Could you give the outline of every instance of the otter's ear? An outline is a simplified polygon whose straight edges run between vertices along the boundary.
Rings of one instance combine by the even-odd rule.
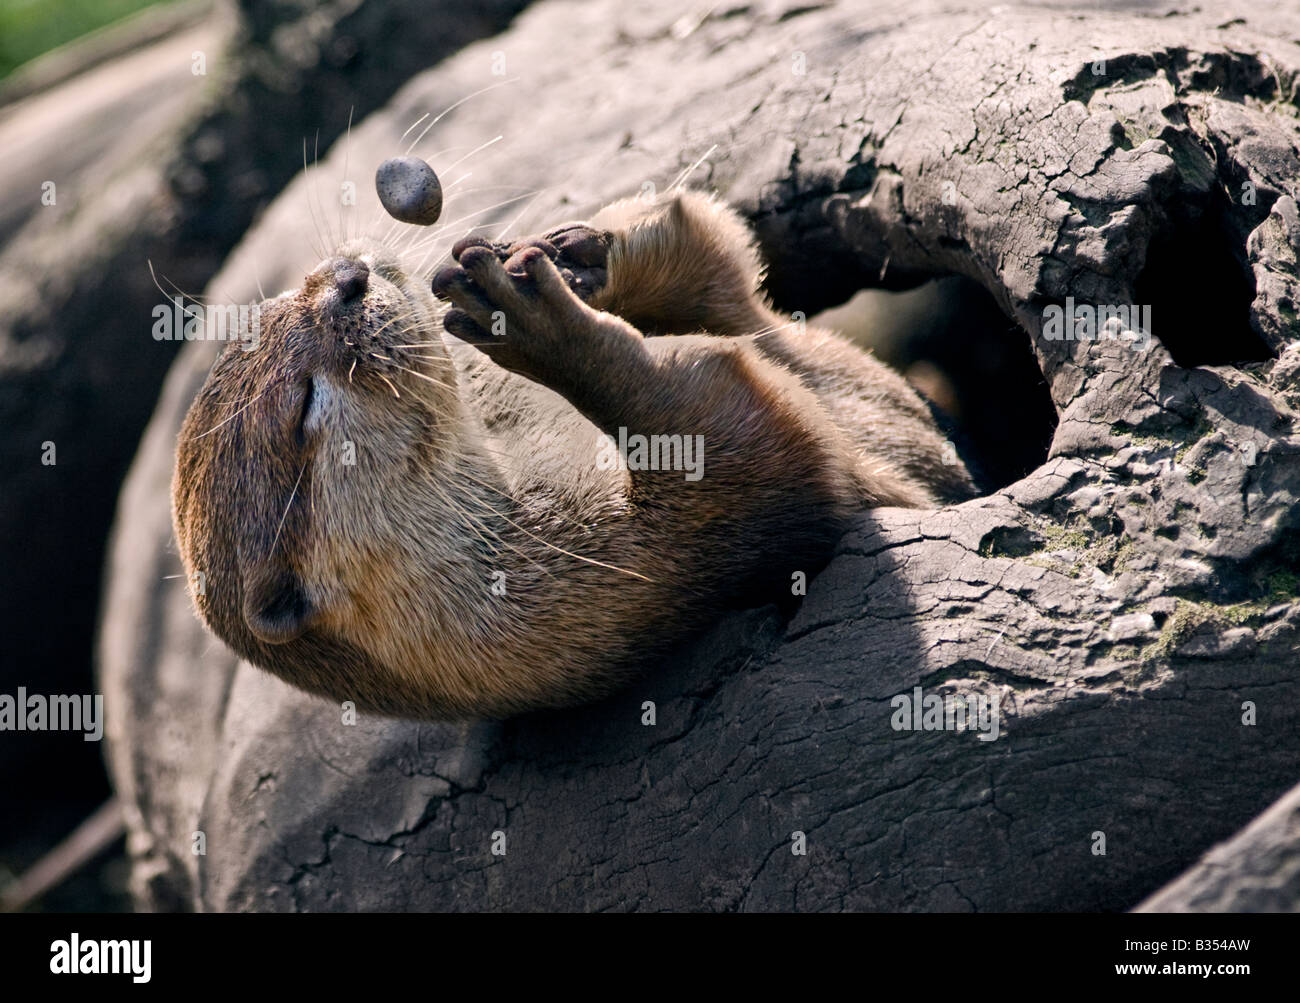
[[[262,641],[271,644],[281,644],[297,639],[308,629],[316,612],[296,576],[286,569],[267,575],[253,575],[245,584],[243,615],[250,630]]]

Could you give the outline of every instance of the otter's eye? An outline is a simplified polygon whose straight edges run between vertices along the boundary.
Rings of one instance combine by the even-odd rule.
[[[296,429],[296,434],[300,444],[305,444],[307,435],[305,425],[315,397],[315,383],[310,377],[306,379],[301,410],[299,414]]]

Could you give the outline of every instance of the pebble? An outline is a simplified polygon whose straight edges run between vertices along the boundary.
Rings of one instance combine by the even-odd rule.
[[[435,172],[425,161],[417,157],[400,157],[387,159],[378,167],[375,177],[376,192],[385,210],[394,218],[402,222],[425,226],[437,222],[442,210],[442,189]]]

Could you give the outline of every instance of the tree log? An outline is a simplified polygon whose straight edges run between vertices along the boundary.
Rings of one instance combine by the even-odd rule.
[[[1296,161],[1300,14],[1270,2],[1237,19],[1227,3],[1115,9],[963,3],[759,3],[695,16],[598,2],[534,6],[505,35],[474,45],[424,75],[353,132],[353,148],[391,156],[409,123],[488,86],[494,52],[521,81],[475,96],[441,123],[434,148],[473,149],[502,134],[472,162],[476,183],[543,189],[518,225],[526,233],[698,167],[693,183],[717,190],[754,222],[770,264],[769,289],[781,307],[812,314],[867,286],[902,288],[954,273],[979,284],[1015,324],[1046,383],[1058,424],[1023,431],[1051,443],[1036,470],[982,498],[936,511],[866,511],[788,619],[775,606],[735,613],[617,697],[586,708],[488,723],[341,722],[340,710],[236,661],[194,623],[168,538],[166,491],[176,428],[210,361],[210,346],[193,345],[174,370],[121,502],[102,646],[113,772],[127,810],[141,901],[163,909],[1107,910],[1132,908],[1295,784],[1300,741],[1296,503],[1299,492]],[[220,301],[245,301],[257,266],[290,283],[309,266],[308,179],[299,178],[242,246],[209,292]],[[897,730],[897,703],[915,689],[998,701],[998,740],[967,730]],[[1069,303],[1150,306],[1152,340],[1051,340],[1044,322]]]
[[[1291,790],[1241,832],[1229,840],[1212,848],[1187,872],[1140,904],[1136,912],[1300,912],[1300,805],[1300,786]]]

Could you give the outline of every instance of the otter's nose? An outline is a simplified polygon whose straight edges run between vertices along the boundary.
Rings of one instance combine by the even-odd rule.
[[[359,298],[367,291],[369,276],[369,268],[364,262],[345,258],[335,259],[333,270],[333,281],[342,301],[346,303]]]

